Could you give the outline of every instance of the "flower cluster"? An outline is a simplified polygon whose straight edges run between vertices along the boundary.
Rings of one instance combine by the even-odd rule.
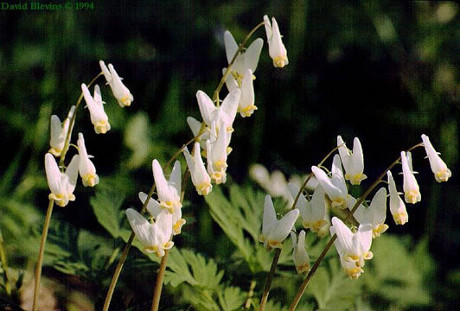
[[[387,171],[388,191],[386,187],[378,188],[369,204],[362,198],[358,199],[349,194],[348,188],[352,185],[358,185],[368,177],[364,173],[364,164],[362,147],[358,138],[354,139],[353,151],[348,149],[341,136],[337,136],[337,154],[334,155],[331,171],[327,171],[324,167],[312,166],[312,173],[317,179],[318,183],[312,194],[303,195],[302,190],[311,190],[306,187],[302,189],[292,183],[288,185],[292,198],[296,198],[294,207],[280,221],[276,220],[275,212],[268,196],[265,201],[262,232],[259,239],[268,249],[282,247],[282,243],[292,229],[293,259],[298,273],[306,273],[309,269],[309,257],[306,251],[304,242],[306,232],[302,230],[297,238],[294,225],[298,214],[302,219],[302,226],[321,237],[329,231],[331,236],[337,236],[334,243],[344,269],[350,278],[357,279],[364,271],[365,260],[369,260],[374,256],[370,250],[373,239],[378,237],[390,227],[385,223],[388,203],[390,211],[396,225],[404,225],[408,220],[408,215],[405,204],[399,193],[391,171]],[[411,153],[402,151],[400,159],[402,169],[404,198],[406,203],[415,204],[421,200],[420,190],[413,171]],[[447,181],[451,177],[451,172],[435,150],[427,136],[422,134],[422,141],[433,173],[437,182]],[[328,206],[332,207],[330,211],[344,218],[334,217],[330,220]],[[347,221],[354,224],[351,228],[346,225]],[[370,187],[376,187],[379,180]]]
[[[83,134],[79,133],[76,147],[79,153],[74,155],[66,169],[58,167],[55,157],[60,158],[62,163],[69,147],[75,118],[75,112],[78,106],[72,106],[69,111],[67,118],[62,123],[57,115],[51,115],[50,126],[50,147],[49,151],[45,156],[45,170],[48,183],[51,193],[48,198],[53,201],[58,205],[64,207],[71,201],[75,201],[74,190],[76,186],[78,174],[81,176],[82,182],[85,187],[93,187],[99,183],[99,177],[96,172],[96,168],[91,160],[92,156],[88,155]],[[92,97],[86,84],[81,84],[82,93],[89,111],[91,121],[97,134],[104,134],[110,130],[110,126],[106,112],[105,114],[100,88],[97,84],[94,88],[94,94]],[[124,85],[111,64],[109,64],[110,72],[106,67],[104,62],[100,61],[101,69],[111,87],[113,93],[118,102],[124,102],[125,106],[129,106],[133,98],[130,92]]]

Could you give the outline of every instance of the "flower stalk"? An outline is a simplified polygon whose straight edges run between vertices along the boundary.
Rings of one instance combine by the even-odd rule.
[[[160,301],[163,284],[163,281],[166,268],[167,264],[167,261],[169,253],[169,249],[168,249],[164,251],[166,252],[162,258],[157,276],[156,281],[156,283],[154,289],[153,297],[151,310],[153,311],[157,311],[159,307],[159,303]]]
[[[282,248],[276,248],[275,253],[270,270],[270,271],[267,277],[262,298],[261,299],[260,306],[259,310],[262,311],[264,310],[267,302],[270,289],[273,278],[276,271],[277,265],[281,252]]]

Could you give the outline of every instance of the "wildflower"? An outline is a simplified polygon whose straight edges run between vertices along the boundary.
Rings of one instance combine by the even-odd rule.
[[[274,67],[282,68],[288,64],[287,51],[282,41],[278,25],[276,20],[273,16],[271,25],[267,15],[264,16],[265,27],[269,48],[269,52],[271,59],[272,57]]]
[[[341,220],[336,217],[332,217],[332,225],[330,228],[331,235],[337,234],[337,238],[334,243],[340,258],[341,263],[346,272],[351,278],[356,279],[364,272],[363,268],[365,263],[364,260],[369,260],[374,256],[370,249],[372,242],[372,230],[371,225],[360,225],[357,232],[353,233]]]
[[[293,226],[299,214],[299,209],[294,209],[288,212],[281,220],[277,220],[275,211],[271,197],[268,194],[265,198],[263,217],[262,233],[259,237],[259,242],[263,242],[265,247],[269,250],[273,248],[282,248],[282,242],[285,240]]]
[[[99,86],[95,84],[94,91],[94,97],[92,97],[86,85],[83,83],[81,87],[88,109],[89,109],[91,121],[94,127],[95,132],[98,134],[104,134],[109,131],[111,127],[108,121],[108,117],[104,110],[104,108]]]
[[[112,92],[118,103],[120,107],[130,106],[133,100],[133,96],[130,92],[128,88],[123,84],[120,77],[119,77],[112,64],[108,64],[108,69],[104,62],[105,61],[100,60],[99,64],[108,84],[110,85]]]
[[[170,213],[174,213],[175,210],[182,207],[180,200],[181,186],[181,171],[180,162],[176,161],[172,170],[169,180],[166,180],[162,169],[158,161],[155,159],[152,163],[152,168],[155,182],[158,194],[158,198],[160,206],[165,209]]]
[[[341,167],[341,163],[339,155],[335,155],[333,161],[332,170],[332,174],[329,178],[324,171],[319,168],[315,166],[311,168],[319,183],[328,196],[332,202],[332,207],[343,209],[347,207],[347,201],[348,191],[346,186],[345,181]]]
[[[253,75],[251,69],[247,69],[242,77],[241,85],[239,85],[235,82],[233,84],[230,80],[235,81],[234,78],[228,75],[226,82],[227,88],[231,91],[238,88],[241,90],[241,95],[237,110],[243,118],[245,117],[249,117],[258,109],[256,105],[255,107],[254,101],[255,95],[254,97]]]
[[[69,201],[75,201],[75,196],[73,192],[75,188],[78,175],[79,160],[79,156],[77,155],[74,156],[71,161],[64,173],[60,171],[57,164],[55,159],[50,152],[45,155],[45,168],[48,185],[51,192],[49,195],[49,200],[54,200],[56,204],[62,207],[66,206]]]
[[[258,164],[254,164],[250,169],[250,174],[251,178],[255,181],[269,194],[273,197],[281,197],[287,201],[289,205],[292,205],[293,201],[291,194],[288,187],[288,183],[285,176],[281,171],[277,170],[274,171],[270,174],[266,168],[262,165]],[[290,180],[291,182],[292,176]]]
[[[397,225],[404,225],[408,220],[408,214],[406,210],[406,207],[397,190],[395,182],[393,177],[391,171],[388,171],[387,174],[389,187],[390,205],[390,210],[393,217],[394,221]]]
[[[452,174],[443,160],[439,157],[439,153],[435,150],[430,141],[428,136],[424,134],[420,137],[422,137],[423,142],[429,161],[431,169],[434,174],[435,178],[438,183],[445,182],[450,178]]]
[[[212,138],[206,141],[207,168],[207,170],[211,178],[216,184],[225,183],[226,181],[227,158],[227,150],[229,139],[230,134],[226,131],[220,129],[217,139]],[[215,127],[215,121],[212,126],[211,132],[213,132]]]
[[[345,175],[345,179],[350,181],[351,185],[359,185],[362,181],[368,177],[363,173],[364,167],[363,153],[362,148],[360,141],[357,137],[354,138],[353,149],[352,153],[346,146],[340,134],[337,138],[337,145],[340,148],[338,149],[342,163],[346,173]]]
[[[197,99],[202,118],[208,127],[211,127],[212,123],[215,122],[217,126],[216,130],[219,131],[221,123],[228,133],[234,132],[232,127],[236,114],[241,95],[240,89],[235,89],[228,94],[220,106],[217,108],[207,94],[202,91],[198,91],[196,94]],[[211,136],[213,134],[218,134],[215,132],[211,132]]]
[[[200,145],[197,141],[194,146],[193,157],[189,152],[187,148],[184,148],[184,154],[191,176],[192,181],[195,186],[197,192],[201,195],[207,195],[212,190],[211,179],[206,169],[200,153]]]
[[[297,239],[295,232],[291,232],[291,236],[293,248],[293,260],[296,270],[298,274],[302,274],[307,273],[310,269],[310,259],[308,254],[305,248],[305,237],[306,233],[303,229],[299,234]]]
[[[99,183],[99,178],[96,172],[95,167],[87,153],[84,138],[82,133],[79,133],[77,142],[79,155],[80,159],[79,164],[79,172],[82,179],[82,182],[85,187],[88,186],[93,187]]]
[[[325,195],[324,191],[321,186],[317,186],[312,196],[311,201],[308,201],[301,193],[298,199],[296,206],[299,209],[300,215],[302,218],[302,224],[307,230],[308,228],[313,232],[318,233],[322,228],[328,224],[328,222],[326,219],[326,208]],[[299,187],[292,184],[288,185],[293,198],[295,198],[299,191]]]
[[[417,202],[421,201],[421,195],[419,190],[419,186],[416,180],[410,164],[409,160],[407,160],[411,158],[409,151],[407,154],[403,150],[401,153],[401,160],[403,175],[403,188],[405,196],[405,201],[408,203],[414,204]]]
[[[154,253],[159,257],[163,257],[166,249],[171,249],[174,244],[171,240],[172,230],[172,215],[166,212],[163,212],[158,215],[154,223],[149,223],[143,216],[133,209],[129,207],[126,211],[127,218],[133,230],[140,242],[144,247],[144,251],[148,253]]]
[[[59,157],[61,154],[64,147],[67,134],[69,130],[70,122],[74,114],[75,110],[75,106],[72,106],[70,109],[67,117],[62,124],[58,116],[54,115],[51,116],[50,125],[50,147],[49,152],[53,154],[54,156]]]
[[[243,74],[249,69],[253,72],[255,72],[258,64],[260,55],[263,45],[263,40],[259,38],[252,42],[246,50],[239,53],[231,68],[231,76],[233,79],[231,83],[235,82],[238,88],[242,85]],[[229,65],[238,49],[238,45],[232,35],[229,31],[225,31],[224,36],[224,42],[227,60]],[[223,73],[228,69],[224,68]],[[252,73],[251,76],[252,79]]]
[[[361,225],[370,224],[372,227],[372,233],[374,238],[378,237],[388,229],[388,225],[384,224],[386,217],[386,212],[387,208],[386,203],[387,192],[385,188],[381,187],[375,194],[371,202],[369,207],[367,207],[360,205],[354,214],[355,217]]]

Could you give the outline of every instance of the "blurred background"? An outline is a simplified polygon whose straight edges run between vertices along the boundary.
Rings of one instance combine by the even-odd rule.
[[[254,82],[257,110],[251,118],[236,118],[232,143],[233,151],[229,158],[229,173],[234,182],[247,183],[249,166],[257,161],[271,170],[279,170],[287,176],[305,174],[335,146],[336,136],[340,134],[351,148],[354,136],[359,137],[363,146],[368,186],[398,155],[400,151],[421,142],[420,134],[427,134],[454,174],[447,184],[438,185],[434,179],[423,151],[414,152],[414,166],[421,189],[422,203],[408,207],[410,222],[402,228],[391,226],[388,232],[411,235],[411,244],[426,238],[436,270],[428,281],[433,300],[428,307],[439,310],[453,309],[457,303],[460,278],[458,255],[460,250],[459,165],[459,5],[449,1],[318,1],[304,0],[282,1],[109,1],[95,0],[93,9],[49,11],[0,11],[0,143],[2,154],[0,165],[0,226],[10,262],[17,268],[32,271],[38,249],[24,241],[24,236],[39,234],[47,204],[48,190],[44,173],[43,158],[49,147],[49,118],[53,113],[63,119],[80,94],[80,83],[87,83],[100,72],[98,60],[112,63],[134,96],[132,107],[120,109],[107,87],[102,90],[112,130],[104,136],[94,134],[88,115],[80,109],[74,132],[84,131],[87,146],[101,177],[127,195],[123,207],[138,206],[137,191],[148,191],[152,182],[150,164],[154,157],[164,162],[192,135],[185,121],[187,115],[200,119],[195,97],[197,89],[212,95],[226,64],[222,33],[229,29],[239,43],[265,14],[276,17],[288,52],[289,65],[283,70],[272,68],[263,28],[256,32],[254,38],[261,37],[265,42]],[[216,229],[208,213],[199,206],[188,210],[190,228],[179,243],[214,257],[216,250],[209,247],[214,240],[209,235]],[[54,217],[91,232],[104,233],[88,203],[95,190],[79,187],[76,192],[77,201],[64,209],[56,208]],[[91,287],[80,279],[75,278],[64,281],[72,287]],[[56,277],[55,269],[45,267],[45,276]],[[202,198],[190,197],[190,201],[203,204]]]

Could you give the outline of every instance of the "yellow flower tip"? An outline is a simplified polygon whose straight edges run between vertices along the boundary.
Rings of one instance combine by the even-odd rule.
[[[364,271],[363,269],[359,267],[355,267],[355,268],[345,270],[348,276],[353,279],[358,279],[359,277]]]
[[[408,203],[414,204],[420,201],[420,192],[417,190],[412,190],[405,192],[405,198]]]
[[[203,182],[196,186],[196,189],[199,195],[207,195],[211,192],[212,188],[212,186],[210,182]]]
[[[447,182],[449,178],[450,178],[452,174],[450,170],[447,168],[444,169],[439,171],[435,173],[435,178],[438,183],[443,182]]]
[[[315,221],[310,225],[311,231],[316,233],[320,231],[324,226],[328,224],[328,223],[325,219],[321,220]]]
[[[159,250],[158,246],[154,245],[155,246],[146,246],[144,249],[145,252],[150,253],[157,253]]]
[[[333,208],[343,209],[347,208],[347,203],[345,199],[343,198],[337,198],[333,200],[332,200],[331,204]]]
[[[240,114],[243,118],[245,117],[249,117],[253,114],[255,110],[258,110],[257,106],[253,105],[252,105],[239,109]]]
[[[228,167],[228,166],[225,159],[223,159],[221,160],[216,161],[212,164],[216,167],[216,170],[220,170],[219,171],[224,169]]]
[[[90,186],[88,187],[93,187],[99,183],[99,178],[97,174],[88,174],[82,177],[82,182],[85,187]]]
[[[174,202],[170,201],[165,201],[167,202],[161,201],[160,203],[160,207],[162,207],[162,208],[167,210],[169,213],[173,214],[175,209],[174,210],[175,206]]]
[[[397,225],[403,225],[408,222],[408,216],[407,212],[401,212],[403,213],[394,214],[393,217],[394,220]]]
[[[369,260],[373,258],[373,252],[369,251],[365,253],[364,253],[363,257],[365,260]]]
[[[213,181],[217,184],[219,184],[224,183],[226,175],[227,174],[223,171],[216,171],[210,176]]]
[[[60,156],[62,152],[62,149],[52,148],[51,148],[47,151],[57,157],[61,157]]]
[[[133,100],[133,95],[132,97],[131,93],[129,93],[123,97],[122,98],[118,100],[119,106],[123,108],[124,107],[129,107],[131,104]]]
[[[351,181],[349,182],[353,185],[360,185],[361,181],[367,179],[367,175],[361,173],[353,175],[346,173],[345,175],[345,179]]]
[[[283,244],[282,243],[282,242],[271,240],[268,241],[268,245],[267,247],[268,249],[277,248],[281,249]]]
[[[296,266],[296,270],[299,275],[308,273],[310,270],[310,266],[307,262],[306,264],[298,266]]]
[[[177,235],[181,233],[181,229],[182,227],[186,222],[186,220],[185,219],[181,219],[177,221],[173,226],[173,231],[174,235]]]
[[[234,130],[234,128],[230,126],[229,125],[226,129],[227,133],[232,133]]]
[[[103,134],[108,133],[106,132],[110,130],[110,124],[106,121],[100,121],[94,125],[94,129],[97,134]]]
[[[274,67],[278,68],[282,68],[288,64],[286,56],[278,56],[274,58],[273,59],[273,63]]]
[[[357,255],[356,255],[351,254],[347,255],[343,258],[345,258],[345,261],[350,262],[358,262],[359,260],[359,256]]]
[[[388,225],[384,224],[380,224],[378,227],[373,229],[373,238],[379,237],[380,235],[386,231],[389,227]]]
[[[171,249],[173,247],[174,243],[175,242],[169,241],[165,243],[162,248],[165,249]]]

